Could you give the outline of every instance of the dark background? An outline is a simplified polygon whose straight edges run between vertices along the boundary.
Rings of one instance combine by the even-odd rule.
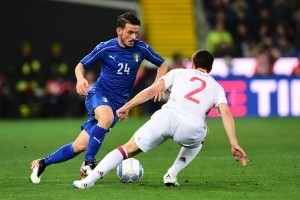
[[[24,41],[31,41],[33,48],[33,55],[43,63],[48,55],[50,44],[53,42],[61,42],[63,45],[63,54],[67,62],[71,66],[75,65],[100,42],[116,37],[115,27],[117,20],[117,16],[126,11],[109,8],[57,2],[53,1],[33,0],[29,0],[19,1],[13,0],[11,1],[1,1],[1,8],[0,17],[1,23],[0,27],[1,61],[0,68],[4,69],[10,66],[16,65],[19,57],[20,44]]]

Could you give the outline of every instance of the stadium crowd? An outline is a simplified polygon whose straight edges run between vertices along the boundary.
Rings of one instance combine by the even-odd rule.
[[[293,69],[293,75],[300,75],[300,3],[296,0],[204,0],[203,3],[208,25],[208,31],[205,41],[205,48],[213,53],[215,57],[230,59],[236,57],[253,57],[257,59],[256,75],[273,75],[273,64],[281,57],[299,57],[299,64]],[[20,56],[17,60],[18,62],[8,67],[0,66],[0,118],[11,118],[19,117],[23,118],[40,117],[56,117],[79,116],[85,115],[84,102],[84,98],[77,95],[75,91],[75,85],[74,66],[70,66],[64,59],[62,52],[62,43],[57,42],[50,44],[48,60],[44,63],[38,58],[34,57],[33,46],[38,44],[33,44],[25,40],[20,46]],[[138,78],[139,82],[135,86],[133,95],[137,93],[140,89],[145,87],[152,81],[147,78],[153,76],[152,70],[144,70],[141,74],[142,78]],[[180,53],[175,52],[169,69],[184,67],[186,60]],[[149,104],[144,104],[146,113],[151,114],[152,110],[156,110],[162,105],[149,102]],[[86,74],[91,84],[95,79],[96,75],[92,70]]]
[[[288,1],[286,0],[226,0],[205,0],[204,3],[208,25],[209,24],[205,47],[210,51],[213,52],[215,57],[225,57],[229,59],[233,57],[253,57],[257,59],[256,75],[272,75],[274,62],[281,57],[299,57],[300,47],[300,3],[295,0]]]
[[[84,115],[84,99],[76,94],[75,89],[74,69],[65,62],[62,55],[62,44],[58,42],[55,42],[50,45],[48,59],[44,62],[34,56],[34,48],[32,43],[28,41],[25,41],[21,43],[19,51],[20,52],[20,56],[13,65],[0,70],[0,117],[3,118],[20,117],[24,118],[33,117],[47,117],[70,116],[75,116]],[[94,76],[88,75],[92,83],[94,80]],[[74,109],[79,106],[81,108]]]

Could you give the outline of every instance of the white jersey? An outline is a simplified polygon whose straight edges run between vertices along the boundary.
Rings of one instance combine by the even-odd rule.
[[[220,103],[227,103],[227,101],[224,90],[219,83],[217,83],[215,79],[208,74],[194,69],[175,69],[170,71],[167,75],[163,76],[163,78],[165,81],[165,90],[171,88],[171,93],[168,102],[162,107],[172,109],[181,114],[195,120],[199,123],[205,123],[206,115],[211,108],[214,107],[216,108]]]
[[[152,115],[150,120],[137,130],[135,134],[135,141],[138,146],[143,152],[147,152],[156,147],[168,139],[171,139],[182,146],[189,148],[197,148],[204,140],[207,133],[207,128],[205,122],[206,113],[213,107],[217,107],[221,103],[227,103],[224,90],[209,74],[192,69],[174,69],[166,75],[162,77],[165,81],[165,90],[171,88],[171,93],[168,102],[159,110]]]

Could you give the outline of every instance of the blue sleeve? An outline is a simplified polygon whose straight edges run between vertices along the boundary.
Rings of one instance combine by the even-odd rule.
[[[101,60],[102,60],[103,50],[103,43],[100,43],[100,44],[96,46],[93,50],[80,61],[83,65],[85,69],[88,69],[89,68],[94,64]]]
[[[145,57],[145,59],[158,67],[164,62],[164,58],[154,51],[151,46],[143,42],[141,42],[140,45],[141,48],[144,53]]]

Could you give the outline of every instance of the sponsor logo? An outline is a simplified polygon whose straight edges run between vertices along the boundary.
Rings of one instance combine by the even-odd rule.
[[[102,177],[104,174],[105,173],[101,171],[97,171],[98,174],[100,174],[98,175]]]
[[[101,139],[98,139],[95,137],[92,138],[95,140],[100,144],[101,144]]]
[[[115,61],[116,56],[113,57],[112,55],[109,55],[109,58],[113,59]]]
[[[186,157],[180,157],[179,160],[185,163],[186,163]]]

